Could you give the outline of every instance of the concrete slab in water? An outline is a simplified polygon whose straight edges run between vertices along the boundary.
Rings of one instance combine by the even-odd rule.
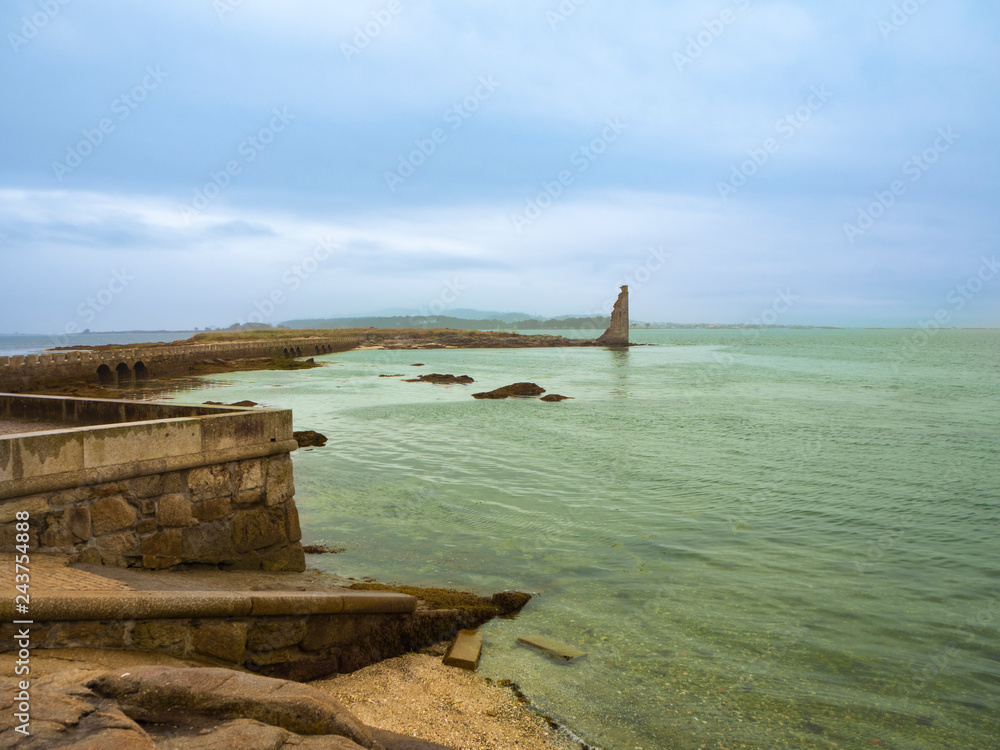
[[[540,635],[528,635],[530,636],[518,637],[518,642],[543,651],[553,656],[569,661],[579,657],[585,656],[588,653],[571,646]]]
[[[443,663],[448,666],[454,666],[473,671],[477,668],[480,657],[483,640],[483,634],[477,631],[464,629],[460,630],[444,658]]]

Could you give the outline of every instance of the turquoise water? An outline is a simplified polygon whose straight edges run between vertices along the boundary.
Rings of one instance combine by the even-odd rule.
[[[590,743],[607,748],[1000,748],[1000,578],[998,441],[1000,437],[1000,331],[941,331],[925,339],[911,331],[811,330],[636,331],[633,340],[659,344],[622,351],[602,349],[359,351],[327,356],[322,370],[214,375],[206,390],[176,395],[176,400],[250,400],[294,410],[297,429],[318,429],[330,438],[327,446],[294,454],[297,498],[306,539],[347,548],[340,555],[311,557],[309,563],[343,575],[428,585],[527,590],[539,594],[518,618],[488,624],[481,674],[514,679],[540,709],[566,724]],[[575,399],[556,404],[530,400],[477,401],[470,394],[524,379]],[[590,655],[572,664],[555,663],[514,642],[525,633],[540,633],[580,646]],[[473,386],[436,386],[377,376],[431,372],[472,375]]]

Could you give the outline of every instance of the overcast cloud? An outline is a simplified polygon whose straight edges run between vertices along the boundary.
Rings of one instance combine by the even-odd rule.
[[[914,326],[945,306],[958,326],[1000,325],[998,245],[998,6],[984,0],[860,2],[510,0],[331,2],[327,0],[179,0],[157,4],[104,0],[7,0],[0,9],[0,125],[0,331],[59,333],[69,325],[108,330],[226,326],[255,312],[274,324],[291,318],[362,315],[390,308],[440,309],[441,305],[552,315],[602,312],[619,284],[630,283],[634,319],[679,322],[749,322],[781,292],[797,298],[780,323]],[[80,305],[111,286],[111,302],[81,321]],[[979,274],[961,309],[947,299]]]

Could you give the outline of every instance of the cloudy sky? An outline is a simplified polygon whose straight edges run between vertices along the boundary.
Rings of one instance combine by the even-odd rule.
[[[60,333],[65,330],[182,329],[263,320],[471,308],[550,315],[604,312],[619,284],[630,283],[633,318],[656,321],[749,323],[781,303],[778,323],[915,326],[944,309],[952,325],[1000,325],[998,118],[1000,7],[988,0],[704,0],[463,0],[175,0],[155,4],[120,0],[4,0],[0,13],[0,264],[0,332]]]

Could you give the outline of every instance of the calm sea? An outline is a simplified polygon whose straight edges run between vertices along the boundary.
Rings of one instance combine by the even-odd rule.
[[[1000,515],[1000,331],[774,330],[636,331],[632,340],[657,344],[620,351],[601,349],[357,351],[327,356],[322,370],[215,375],[202,391],[174,394],[175,401],[250,400],[294,410],[296,429],[317,429],[330,437],[327,446],[294,453],[298,505],[306,539],[345,548],[342,554],[311,557],[309,563],[342,575],[426,585],[527,590],[538,595],[518,618],[489,623],[480,674],[516,680],[535,705],[595,745],[616,750],[684,748],[1000,748],[1000,543],[996,540]],[[574,399],[553,405],[533,400],[478,401],[470,393],[526,380]],[[516,643],[518,635],[540,633],[584,648],[589,655],[572,664],[557,663]],[[431,372],[468,374],[477,380],[471,387],[405,383],[399,377]]]

